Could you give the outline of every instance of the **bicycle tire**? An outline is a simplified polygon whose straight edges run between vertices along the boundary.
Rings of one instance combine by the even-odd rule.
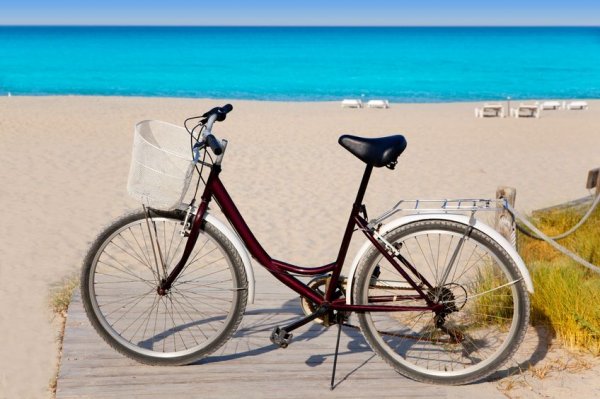
[[[195,246],[186,265],[166,295],[160,295],[157,290],[160,279],[174,267],[181,257],[187,238],[181,235],[185,213],[150,210],[151,218],[147,221],[144,211],[123,216],[103,231],[92,245],[84,261],[81,274],[81,291],[84,308],[91,323],[100,336],[115,350],[141,363],[153,365],[182,365],[195,362],[214,352],[232,336],[241,322],[247,302],[247,276],[241,259],[233,245],[215,226],[205,221]]]
[[[359,325],[370,347],[399,373],[414,380],[435,384],[458,385],[470,383],[487,377],[499,368],[513,355],[524,338],[529,318],[529,298],[524,281],[514,261],[498,243],[481,231],[474,229],[467,233],[469,226],[455,222],[439,220],[423,220],[401,226],[387,233],[384,238],[398,248],[403,256],[427,279],[433,281],[434,289],[426,290],[430,296],[445,304],[442,327],[437,326],[440,316],[432,311],[388,312],[363,312],[358,314]],[[371,247],[360,260],[357,270],[353,299],[355,304],[368,304],[370,297],[380,293],[399,295],[416,293],[375,247]],[[462,236],[466,237],[445,282],[441,281]],[[393,296],[394,305],[425,306],[425,300],[400,300]]]

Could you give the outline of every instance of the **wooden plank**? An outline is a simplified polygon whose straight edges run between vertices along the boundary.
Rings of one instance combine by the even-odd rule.
[[[452,396],[476,395],[485,398],[502,398],[492,383],[486,386],[447,387],[422,384],[402,377],[371,351],[358,329],[343,328],[337,374],[338,385],[334,391],[328,390],[336,335],[336,329],[328,330],[314,322],[298,330],[291,345],[286,349],[277,349],[269,341],[270,330],[276,325],[297,319],[301,312],[298,299],[291,294],[270,293],[248,307],[241,325],[234,337],[213,355],[196,364],[182,367],[155,367],[142,365],[122,356],[107,345],[94,331],[83,311],[80,295],[76,291],[70,306],[64,338],[62,361],[58,378],[57,399],[78,398],[144,398],[161,396],[171,398],[201,397],[206,398],[301,398],[324,394],[331,398],[364,397],[374,398],[393,397],[415,398],[428,397],[446,398],[452,390]]]

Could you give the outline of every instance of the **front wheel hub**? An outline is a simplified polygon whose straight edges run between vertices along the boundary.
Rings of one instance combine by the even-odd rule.
[[[157,288],[157,292],[160,296],[164,296],[168,294],[170,287],[167,286],[167,283],[165,279],[162,279],[161,283],[160,284]]]

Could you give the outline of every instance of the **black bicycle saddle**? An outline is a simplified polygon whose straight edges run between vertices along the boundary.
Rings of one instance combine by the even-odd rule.
[[[396,163],[399,156],[405,149],[407,145],[406,139],[401,135],[396,135],[378,138],[367,138],[349,135],[343,135],[338,140],[339,144],[362,161],[369,165],[376,167],[388,166],[392,166]]]

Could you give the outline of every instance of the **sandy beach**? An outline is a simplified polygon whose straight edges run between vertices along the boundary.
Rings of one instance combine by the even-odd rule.
[[[600,101],[589,101],[589,111],[546,111],[540,119],[474,118],[473,109],[482,103],[416,104],[392,104],[390,109],[341,109],[338,102],[280,102],[108,97],[0,97],[0,202],[3,220],[0,231],[0,398],[49,398],[48,386],[56,370],[58,357],[58,324],[49,308],[49,292],[61,280],[77,274],[89,245],[102,228],[125,211],[139,206],[125,193],[134,124],[143,119],[158,119],[181,125],[184,119],[226,102],[232,103],[235,109],[214,133],[229,140],[222,179],[256,236],[273,257],[304,265],[321,264],[335,258],[346,220],[364,165],[336,143],[343,133],[374,137],[401,133],[409,143],[395,170],[381,169],[374,171],[365,202],[371,216],[381,213],[401,198],[493,198],[498,185],[508,185],[517,188],[516,208],[525,212],[586,196],[585,182],[588,170],[600,166]],[[349,251],[355,250],[364,238],[357,237]]]

